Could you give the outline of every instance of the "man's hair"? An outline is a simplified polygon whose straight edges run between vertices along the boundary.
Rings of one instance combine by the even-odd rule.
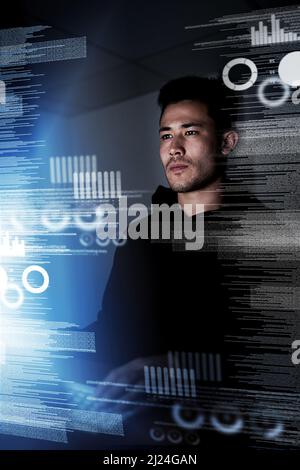
[[[164,111],[168,105],[177,103],[184,100],[191,100],[200,102],[207,105],[208,113],[215,123],[218,132],[223,132],[233,128],[233,119],[231,113],[233,109],[232,97],[227,94],[231,91],[227,89],[220,78],[209,78],[194,76],[185,76],[167,82],[160,90],[158,98],[158,103],[161,109],[161,118]]]

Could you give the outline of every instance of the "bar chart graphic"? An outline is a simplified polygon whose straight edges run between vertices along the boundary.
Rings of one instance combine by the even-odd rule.
[[[188,397],[197,397],[197,387],[196,383],[199,381],[206,382],[220,382],[222,378],[221,357],[219,353],[179,352],[173,352],[169,351],[168,356],[168,366],[163,367],[159,366],[152,366],[144,365],[145,392],[150,394],[157,395]]]
[[[86,173],[97,172],[97,160],[96,155],[80,155],[78,156],[60,156],[50,157],[49,162],[50,180],[51,184],[59,185],[64,184],[73,183],[73,176],[75,172],[77,174],[81,172]]]
[[[145,389],[146,393],[165,395],[177,396],[196,397],[195,373],[194,370],[183,369],[179,368],[176,369],[167,367],[144,366]]]
[[[90,199],[112,199],[121,197],[121,171],[103,171],[91,172],[74,172],[73,177],[73,183],[74,197],[76,200],[81,199],[89,200]]]
[[[73,186],[74,199],[102,199],[117,198],[121,197],[121,171],[106,171],[102,172],[97,170],[97,159],[96,155],[80,155],[78,156],[51,156],[49,159],[49,171],[51,184],[56,186],[69,185]]]
[[[202,352],[182,352],[174,351],[176,352],[169,351],[168,356],[168,366],[176,369],[178,368],[185,369],[183,368],[191,369],[195,371],[195,377],[197,381],[210,382],[218,382],[222,381],[222,362],[220,353]]]
[[[276,18],[275,14],[271,14],[271,28],[269,32],[268,25],[264,25],[263,21],[259,21],[257,30],[254,25],[251,28],[251,46],[261,46],[280,43],[300,41],[300,34],[293,32],[289,32],[284,30],[286,29],[280,26],[280,19]]]
[[[6,235],[0,236],[0,256],[3,257],[25,257],[25,244],[23,240],[18,240],[20,239],[16,236],[12,239],[7,231]]]

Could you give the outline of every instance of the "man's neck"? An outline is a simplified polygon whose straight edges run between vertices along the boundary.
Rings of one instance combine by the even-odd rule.
[[[202,189],[198,190],[189,192],[181,193],[177,193],[177,199],[179,204],[187,215],[190,216],[197,214],[195,213],[204,212],[217,210],[220,208],[222,201],[222,196],[221,179],[219,179]],[[201,208],[197,207],[196,204],[204,206]]]

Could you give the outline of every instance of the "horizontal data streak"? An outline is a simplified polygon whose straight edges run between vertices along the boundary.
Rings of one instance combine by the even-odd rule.
[[[102,199],[117,198],[121,197],[121,171],[105,171],[103,172],[99,171],[97,172],[81,172],[77,173],[74,171],[73,178],[74,199]]]
[[[251,46],[260,46],[269,44],[273,44],[287,42],[300,41],[300,34],[293,32],[286,32],[285,29],[280,27],[280,20],[276,18],[275,14],[271,14],[271,33],[268,32],[268,26],[264,25],[263,21],[259,21],[258,28],[257,30],[254,25],[251,28]]]

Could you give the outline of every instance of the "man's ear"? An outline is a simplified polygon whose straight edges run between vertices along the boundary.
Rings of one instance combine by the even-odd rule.
[[[225,156],[229,154],[236,146],[238,142],[239,137],[237,132],[233,130],[232,130],[225,132],[222,137],[221,149],[221,153]]]

